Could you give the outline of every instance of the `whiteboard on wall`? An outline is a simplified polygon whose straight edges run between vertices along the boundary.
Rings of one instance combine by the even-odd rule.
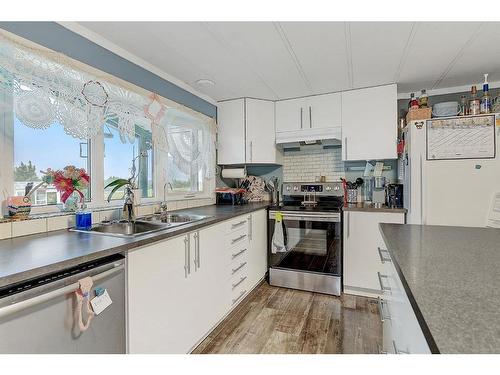
[[[486,116],[476,116],[427,120],[427,160],[479,159],[495,158],[496,148],[495,123],[495,115],[488,115]]]

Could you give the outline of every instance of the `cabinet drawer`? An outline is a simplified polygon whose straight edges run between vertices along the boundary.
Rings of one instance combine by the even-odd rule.
[[[236,246],[240,246],[244,244],[248,244],[249,238],[248,234],[248,230],[245,228],[241,228],[240,230],[232,232],[231,233],[224,236],[224,248],[229,249],[227,248],[232,248]]]
[[[235,231],[239,231],[243,229],[247,232],[248,232],[249,224],[248,219],[248,215],[244,215],[246,216],[240,216],[232,220],[225,224],[225,233],[227,234],[231,234],[235,232]]]
[[[383,291],[384,308],[382,313],[386,319],[384,319],[384,350],[390,353],[401,354],[409,353],[413,354],[420,353],[430,353],[429,347],[418,322],[412,307],[403,287],[393,263],[385,262],[384,267],[385,276],[384,285],[389,288]],[[390,344],[387,343],[390,337]],[[386,325],[386,321],[391,322]],[[388,345],[390,350],[386,350]]]
[[[230,264],[231,263],[240,261],[242,259],[247,258],[250,250],[249,243],[247,240],[236,246],[231,247],[226,253],[225,260],[226,258],[226,264]]]
[[[241,257],[227,265],[225,273],[226,279],[228,279],[236,276],[247,275],[249,266],[248,263],[248,258],[246,255]]]
[[[230,296],[231,294],[231,306],[235,305],[242,301],[244,297],[249,291],[248,284],[248,276],[246,275],[241,276],[235,275],[228,284],[228,287],[231,291]]]

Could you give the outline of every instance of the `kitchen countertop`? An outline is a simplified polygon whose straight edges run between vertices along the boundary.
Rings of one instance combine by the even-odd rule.
[[[119,253],[205,227],[240,215],[267,208],[268,202],[262,203],[253,203],[240,206],[220,206],[212,205],[175,211],[174,213],[207,215],[212,217],[200,221],[133,238],[122,238],[103,235],[77,232],[71,232],[63,230],[34,235],[19,237],[0,241],[0,288],[15,283],[34,278],[107,256]]]
[[[405,213],[408,211],[404,208],[392,208],[385,205],[381,207],[377,207],[372,203],[348,203],[343,206],[343,211],[354,211],[377,212],[400,213]]]
[[[440,353],[500,353],[500,273],[497,268],[500,263],[500,229],[442,226],[431,226],[392,224],[380,224],[381,232],[405,289],[428,343],[434,341]]]

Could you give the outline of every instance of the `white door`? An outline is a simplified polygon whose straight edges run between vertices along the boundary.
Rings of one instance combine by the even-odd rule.
[[[193,267],[189,271],[186,245],[185,240],[188,236],[183,236],[157,243],[147,247],[140,248],[128,254],[128,301],[129,353],[187,353],[196,342],[198,338],[197,328],[192,323],[199,313],[196,309],[196,299],[193,295],[192,279]]]
[[[333,93],[329,94],[312,96],[308,98],[307,115],[307,119],[306,123],[310,129],[316,129],[327,128],[340,127],[342,122],[341,113],[341,93]]]
[[[267,271],[267,248],[268,244],[267,233],[267,210],[261,210],[251,214],[249,220],[250,253],[249,256],[249,285],[251,289],[256,283],[262,279]]]
[[[217,104],[218,130],[217,138],[218,142],[218,164],[243,164],[246,162],[245,153],[246,148],[245,139],[245,120],[244,99],[238,99],[221,102]]]
[[[294,99],[278,101],[275,103],[276,107],[276,132],[281,132],[298,131],[309,128],[309,123],[306,123],[306,119],[308,122],[308,117],[306,117],[307,103],[306,99],[302,98]]]
[[[275,140],[275,127],[274,116],[275,118],[274,102],[265,100],[252,99],[248,98],[246,100],[246,145],[247,149],[246,154],[247,156],[246,163],[277,163],[276,155],[277,156]]]
[[[383,268],[378,251],[377,247],[386,248],[380,232],[379,223],[404,223],[404,213],[390,213],[370,212],[344,211],[344,288],[347,293],[361,294],[366,293],[370,296],[380,293],[380,287],[377,272],[381,272]]]
[[[397,159],[397,86],[389,85],[342,92],[342,160],[372,160]]]

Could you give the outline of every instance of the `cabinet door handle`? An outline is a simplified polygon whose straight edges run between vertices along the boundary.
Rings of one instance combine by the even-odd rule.
[[[383,275],[379,272],[377,272],[379,283],[382,291],[390,291],[391,289],[391,287],[387,286],[384,285],[382,279],[388,279],[388,277],[387,275]]]
[[[232,275],[233,275],[243,268],[247,263],[248,262],[244,262],[240,264],[237,268],[233,269],[232,270]]]
[[[231,229],[237,228],[238,227],[246,223],[246,220],[245,220],[234,224],[232,224]]]
[[[312,108],[313,107],[309,106],[309,116],[310,124],[310,128],[312,128]]]
[[[347,160],[347,137],[344,137],[344,159]]]
[[[234,304],[240,300],[242,296],[243,297],[246,294],[247,290],[245,290],[241,292],[238,297],[232,300],[232,304]]]
[[[393,339],[392,344],[393,342],[394,353],[397,354],[409,354],[409,352],[408,351],[404,351],[397,348],[395,341]]]
[[[252,231],[253,233],[253,225],[252,216],[250,215],[248,216],[249,230],[249,240],[252,240],[253,235]]]
[[[190,239],[189,235],[190,234],[186,235],[184,239],[185,247],[185,263],[184,267],[185,273],[185,278],[187,278],[190,273]]]
[[[247,248],[244,249],[234,254],[232,254],[232,259],[234,259],[241,255],[242,254],[247,251]]]
[[[386,303],[386,302],[379,297],[377,299],[378,304],[378,308],[381,322],[385,322],[385,320],[391,320],[391,319],[390,315],[384,315],[384,310],[383,308]]]
[[[250,160],[252,163],[253,159],[253,141],[250,141]]]
[[[389,251],[385,249],[380,249],[382,248],[378,247],[378,251],[381,262],[383,264],[387,262],[392,262],[391,257],[390,259]],[[385,253],[389,256],[388,257],[384,257],[383,253]]]
[[[195,250],[194,259],[195,271],[200,268],[200,248],[199,231],[198,231],[193,234],[195,241]]]
[[[349,212],[346,212],[346,224],[347,230],[346,237],[349,238],[350,234],[350,216]]]
[[[246,237],[248,235],[244,234],[236,238],[231,241],[231,244],[234,244],[240,241]]]
[[[239,281],[237,283],[233,284],[232,283],[232,288],[233,290],[237,287],[247,279],[247,276],[243,276],[245,277],[241,277]]]
[[[300,111],[300,128],[303,129],[303,109],[301,106]]]

